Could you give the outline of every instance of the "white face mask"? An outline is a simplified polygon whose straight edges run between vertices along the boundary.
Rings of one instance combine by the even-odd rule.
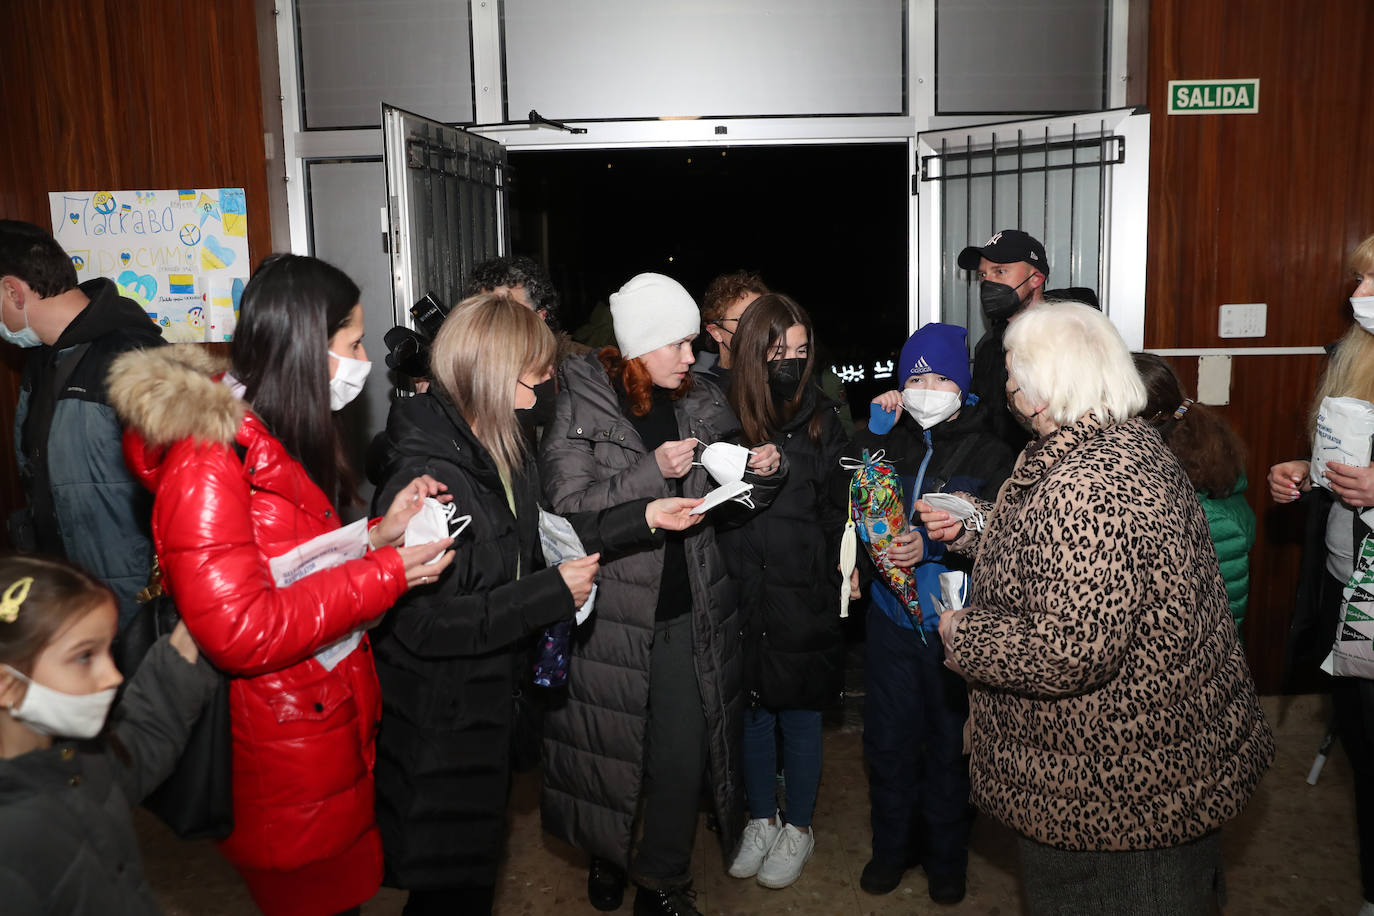
[[[915,388],[905,388],[902,392],[903,409],[924,429],[928,429],[946,420],[959,410],[961,405],[961,396],[959,392],[943,390]]]
[[[26,327],[19,331],[12,331],[0,319],[0,338],[6,342],[21,348],[29,348],[41,346],[43,342],[29,324],[27,308],[23,312]],[[0,298],[3,298],[3,291],[0,291]]]
[[[749,449],[727,442],[715,442],[704,447],[699,465],[705,468],[710,476],[720,485],[741,481],[747,468],[747,463],[751,453]]]
[[[116,695],[117,687],[85,695],[71,695],[44,686],[5,664],[11,674],[27,683],[28,689],[22,702],[9,710],[12,716],[40,734],[51,736],[84,739],[93,738],[100,733]]]
[[[704,447],[700,462],[693,462],[705,468],[708,473],[719,485],[719,489],[708,495],[704,507],[709,508],[727,499],[733,500],[753,509],[751,498],[752,484],[743,483],[743,479],[751,452],[745,447],[726,442],[715,442]]]
[[[1356,320],[1367,332],[1374,333],[1374,296],[1356,297],[1351,296],[1349,300]]]
[[[338,365],[330,381],[331,411],[337,411],[356,398],[361,391],[370,372],[372,362],[341,356],[330,351],[330,355],[338,361]]]

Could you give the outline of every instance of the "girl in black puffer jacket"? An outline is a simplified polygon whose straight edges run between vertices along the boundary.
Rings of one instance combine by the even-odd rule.
[[[744,684],[749,705],[745,718],[743,758],[750,817],[729,873],[736,877],[754,877],[766,887],[783,888],[796,880],[815,846],[810,823],[818,789],[822,751],[821,710],[838,699],[842,686],[844,650],[838,610],[838,578],[834,574],[846,508],[829,486],[850,439],[834,408],[815,384],[814,337],[808,314],[786,295],[768,294],[755,301],[741,318],[734,339],[735,357],[728,396],[749,442],[774,442],[787,456],[790,474],[770,508],[721,537],[727,564],[739,587],[744,653]],[[781,726],[787,801],[786,825],[775,806],[776,745],[774,730]]]

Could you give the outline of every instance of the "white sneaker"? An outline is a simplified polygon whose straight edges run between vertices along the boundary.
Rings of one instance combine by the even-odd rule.
[[[783,828],[757,872],[757,880],[762,886],[775,889],[785,888],[796,881],[814,849],[814,829],[804,832],[787,823]]]
[[[781,833],[780,817],[775,813],[772,824],[768,818],[750,819],[743,832],[739,851],[727,872],[732,876],[738,878],[746,878],[755,876],[768,853]]]

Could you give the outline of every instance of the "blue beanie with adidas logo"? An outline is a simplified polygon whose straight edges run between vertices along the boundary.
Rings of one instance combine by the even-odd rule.
[[[934,372],[955,382],[964,396],[968,396],[971,380],[969,357],[966,344],[967,332],[963,327],[931,321],[911,335],[901,349],[897,372],[898,388],[903,387],[911,376]]]

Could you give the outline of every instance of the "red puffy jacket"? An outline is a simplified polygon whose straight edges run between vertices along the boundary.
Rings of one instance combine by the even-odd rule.
[[[307,577],[286,588],[276,588],[266,561],[340,525],[327,497],[258,418],[206,373],[206,358],[179,346],[127,354],[111,367],[111,400],[127,425],[123,448],[129,468],[155,493],[152,532],[166,585],[197,644],[214,664],[232,676],[230,702],[234,742],[233,779],[235,828],[220,849],[232,863],[252,869],[291,870],[338,855],[374,830],[374,741],[380,717],[380,693],[368,640],[329,672],[311,656],[318,650],[385,612],[405,591],[404,565],[396,549],[387,548]],[[247,449],[241,461],[233,443]]]

